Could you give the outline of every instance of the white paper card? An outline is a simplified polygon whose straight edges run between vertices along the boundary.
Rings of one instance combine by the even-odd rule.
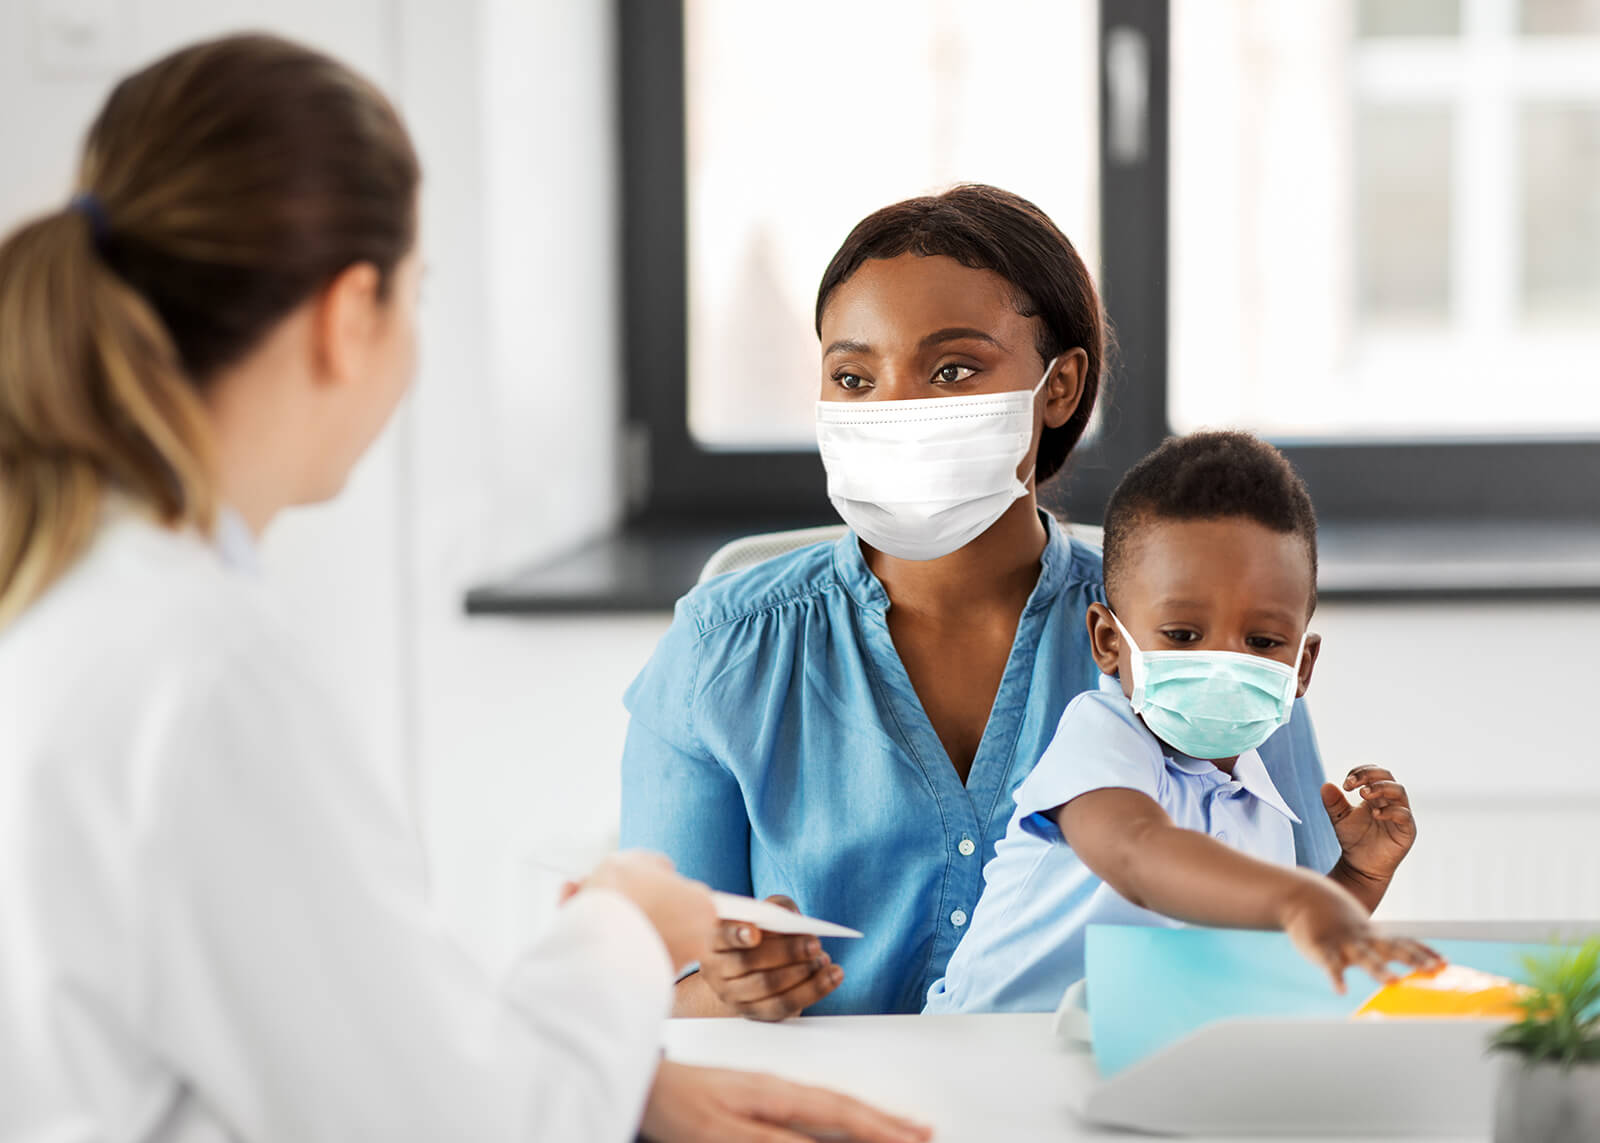
[[[824,937],[859,938],[864,934],[856,930],[796,913],[770,902],[722,892],[713,892],[712,897],[719,919],[752,924],[765,931],[780,934],[797,934]]]

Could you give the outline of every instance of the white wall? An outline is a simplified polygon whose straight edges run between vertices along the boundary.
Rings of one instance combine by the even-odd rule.
[[[469,621],[460,612],[462,591],[478,577],[606,526],[615,513],[619,366],[610,5],[580,0],[275,0],[148,0],[132,5],[123,64],[145,59],[179,41],[233,26],[268,27],[326,46],[370,73],[398,97],[425,160],[423,354],[418,385],[400,417],[339,502],[280,522],[267,541],[269,567],[334,665],[366,736],[418,794],[441,902],[458,923],[486,942],[498,939],[501,910],[533,883],[511,859],[530,852],[556,865],[582,865],[607,842],[614,827],[623,718],[619,695],[667,624],[667,616]],[[1596,914],[1600,881],[1587,840],[1600,822],[1600,768],[1581,719],[1599,677],[1600,608],[1589,602],[1542,605],[1325,605],[1317,618],[1328,644],[1312,694],[1330,771],[1373,760],[1392,764],[1416,794],[1423,840],[1389,906],[1394,915],[1438,916],[1491,910],[1515,915]],[[0,107],[28,109],[0,114],[0,154],[27,158],[0,165],[0,227],[67,199],[74,148],[110,77],[45,77],[30,63],[29,0],[0,0]]]

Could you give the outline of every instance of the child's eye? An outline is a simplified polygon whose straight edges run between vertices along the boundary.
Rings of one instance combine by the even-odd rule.
[[[1271,651],[1283,645],[1283,641],[1275,638],[1263,636],[1252,636],[1247,639],[1247,645],[1256,650]]]
[[[971,367],[953,364],[943,366],[937,370],[934,376],[934,383],[941,384],[953,384],[963,380],[975,374],[977,370]]]
[[[1199,633],[1191,630],[1181,629],[1171,629],[1160,632],[1170,642],[1181,644],[1187,644],[1196,641],[1200,638]]]
[[[871,383],[857,374],[845,372],[833,374],[833,379],[839,387],[848,391],[855,391],[871,387]]]

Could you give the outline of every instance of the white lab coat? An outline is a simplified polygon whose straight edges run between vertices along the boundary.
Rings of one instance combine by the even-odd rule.
[[[437,926],[428,908],[415,833],[357,747],[251,576],[237,572],[198,536],[170,533],[127,510],[114,510],[80,564],[0,636],[0,1139],[7,1143],[258,1141],[276,1143],[544,1140],[583,1143],[632,1139],[658,1060],[660,1025],[669,1008],[673,967],[658,936],[637,908],[615,893],[586,892],[560,911],[553,930],[520,960],[500,989]]]

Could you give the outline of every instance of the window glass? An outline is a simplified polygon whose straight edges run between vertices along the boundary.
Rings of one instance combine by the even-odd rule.
[[[1093,269],[1097,264],[1097,5],[1088,0],[816,0],[798,5],[733,0],[688,0],[685,6],[689,297],[689,416],[692,433],[706,447],[748,449],[814,444],[813,409],[820,383],[812,312],[816,286],[832,254],[858,219],[891,202],[970,180],[997,184],[1035,201],[1068,234]]]
[[[1456,35],[1460,32],[1461,0],[1360,0],[1357,11],[1358,34],[1364,37],[1407,36],[1437,36]]]
[[[1600,36],[1594,35],[1596,1],[1474,0],[1459,4],[1340,0],[1223,0],[1173,6],[1172,254],[1169,404],[1175,428],[1238,424],[1283,440],[1482,439],[1600,434],[1600,200]]]

